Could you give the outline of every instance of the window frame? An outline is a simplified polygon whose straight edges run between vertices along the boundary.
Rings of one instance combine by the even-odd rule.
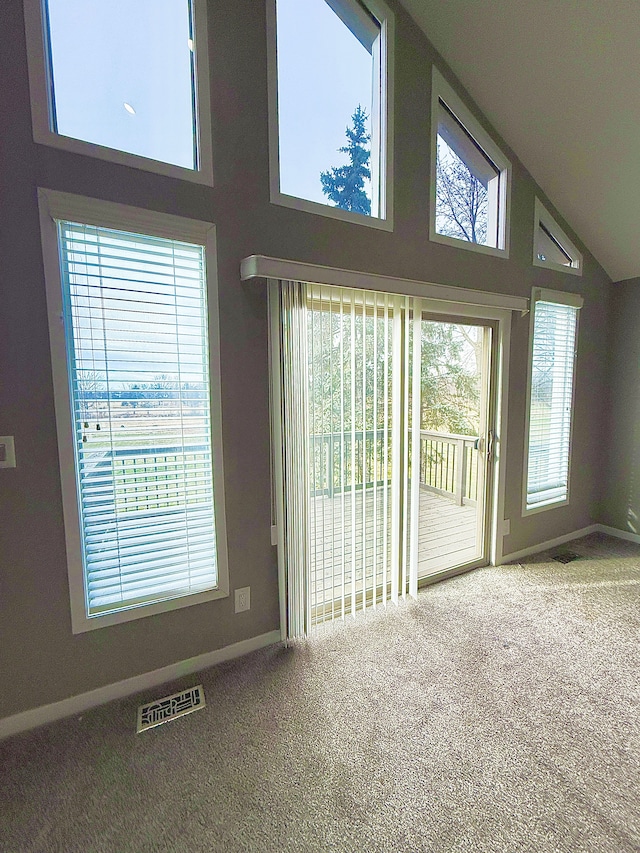
[[[377,41],[379,56],[378,60],[380,73],[379,111],[372,123],[372,155],[371,159],[372,187],[377,170],[378,196],[377,202],[379,216],[367,215],[345,210],[331,205],[309,200],[283,193],[280,189],[277,43],[276,0],[266,0],[269,143],[269,169],[270,203],[288,208],[392,232],[394,227],[393,222],[393,132],[394,110],[394,39],[395,25],[394,14],[382,0],[362,0],[362,4],[380,24],[380,35]],[[374,164],[373,151],[373,139],[379,138],[379,154]],[[372,198],[372,210],[376,202]]]
[[[209,223],[139,209],[119,204],[38,188],[38,197],[52,367],[52,372],[70,598],[72,632],[75,634],[229,596],[229,582],[223,464],[217,271],[215,226]],[[68,219],[86,224],[194,243],[205,247],[209,345],[209,368],[215,525],[218,583],[213,589],[147,604],[126,607],[118,611],[87,616],[84,575],[73,437],[72,404],[69,386],[66,339],[63,321],[62,286],[59,245],[56,221],[60,219]]]
[[[207,185],[213,186],[212,126],[209,72],[207,10],[206,0],[192,0],[195,69],[196,145],[199,163],[197,168],[192,169],[58,133],[53,129],[51,98],[52,85],[48,52],[44,6],[45,0],[24,0],[24,12],[33,136],[35,142],[63,150],[96,158],[120,165],[132,167],[162,175]]]
[[[583,256],[539,199],[536,196],[534,207],[533,256],[533,265],[541,268],[554,270],[573,275],[582,276],[583,270]],[[538,230],[541,225],[545,229],[551,238],[572,261],[571,266],[560,264],[554,261],[542,261],[538,258],[537,247]]]
[[[526,517],[542,512],[566,506],[571,502],[571,466],[572,460],[576,378],[578,357],[579,311],[585,302],[580,294],[546,289],[535,287],[532,291],[530,311],[528,354],[526,408],[525,417],[522,492],[522,517]],[[571,416],[567,456],[567,477],[566,498],[531,507],[527,505],[531,405],[532,389],[535,308],[538,301],[550,302],[578,309],[576,316],[570,412]]]
[[[512,172],[512,165],[493,140],[434,64],[432,68],[431,112],[431,179],[430,194],[429,237],[431,241],[502,258],[508,258],[510,246],[510,207]],[[498,197],[497,247],[472,242],[438,233],[436,229],[438,115],[441,101],[448,110],[490,161],[497,167],[499,175]]]

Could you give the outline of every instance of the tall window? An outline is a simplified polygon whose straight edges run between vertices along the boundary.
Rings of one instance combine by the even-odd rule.
[[[207,254],[205,244],[143,232],[97,225],[97,218],[64,217],[54,212],[60,274],[59,282],[49,282],[49,301],[54,317],[61,306],[63,329],[52,328],[53,357],[58,371],[64,370],[65,394],[57,394],[59,439],[74,461],[71,469],[62,468],[68,550],[71,579],[79,631],[103,615],[141,615],[146,606],[201,594],[225,594],[226,566],[220,505],[211,422],[212,410],[207,301]]]
[[[165,172],[162,166],[177,167],[179,174],[210,172],[210,134],[206,91],[207,81],[200,72],[206,71],[206,21],[202,0],[110,0],[106,3],[83,0],[25,0],[35,133],[36,140]]]
[[[388,100],[392,20],[386,6],[378,0],[270,0],[273,31],[271,37],[272,61],[272,201],[352,220],[389,220],[390,212],[386,204],[390,130],[390,107]]]
[[[508,216],[510,165],[505,157],[434,67],[432,90],[432,192],[431,239],[504,256],[508,253]]]
[[[529,391],[529,420],[526,470],[525,511],[535,511],[568,501],[572,418],[578,311],[582,304],[582,298],[576,295],[536,289],[532,298],[532,333]]]

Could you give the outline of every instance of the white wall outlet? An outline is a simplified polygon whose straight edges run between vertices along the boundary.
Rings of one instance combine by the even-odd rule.
[[[14,436],[0,436],[0,468],[15,468],[16,464],[14,440]]]
[[[277,546],[278,542],[278,529],[276,525],[272,525],[270,529],[271,541],[271,546]]]
[[[243,588],[239,588],[235,590],[235,613],[246,611],[250,610],[250,587],[245,587]]]
[[[510,534],[510,519],[504,519],[502,523],[502,534],[505,536]]]

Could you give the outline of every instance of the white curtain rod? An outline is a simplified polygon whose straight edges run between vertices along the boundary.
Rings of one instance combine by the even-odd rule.
[[[243,281],[254,279],[269,279],[288,280],[402,294],[455,303],[504,309],[526,313],[529,309],[529,302],[527,298],[471,289],[448,285],[443,285],[369,273],[317,265],[259,255],[251,255],[241,261],[241,277]]]

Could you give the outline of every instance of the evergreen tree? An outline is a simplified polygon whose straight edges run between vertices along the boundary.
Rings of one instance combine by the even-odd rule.
[[[372,176],[369,168],[370,150],[367,146],[371,137],[366,132],[365,123],[368,117],[366,112],[359,104],[352,116],[352,127],[345,128],[348,144],[338,149],[349,156],[349,164],[333,168],[329,171],[321,172],[322,191],[338,208],[368,215],[371,215],[371,202],[364,189],[364,181]]]

